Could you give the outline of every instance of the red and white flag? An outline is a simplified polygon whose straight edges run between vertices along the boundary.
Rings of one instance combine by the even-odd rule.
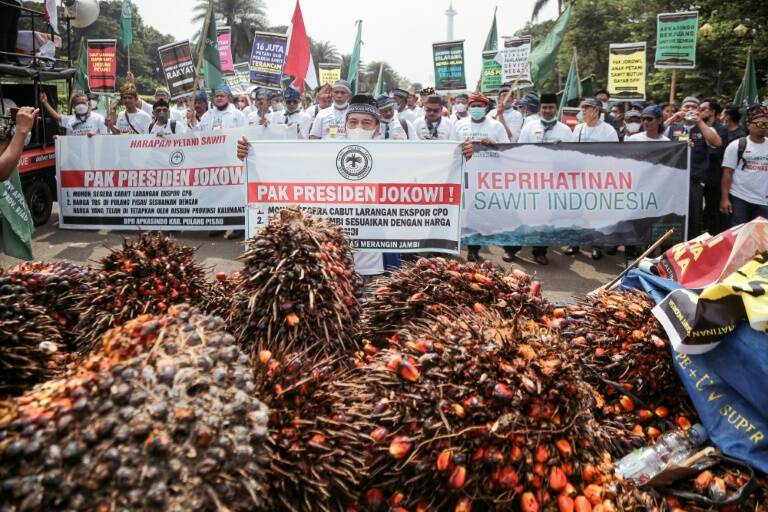
[[[45,20],[49,23],[55,33],[58,33],[58,21],[57,4],[57,0],[45,0],[44,5],[44,16]]]
[[[303,94],[304,90],[304,81],[311,88],[317,87],[318,81],[315,68],[299,2],[299,0],[297,0],[292,19],[291,26],[288,33],[288,47],[283,70],[283,74],[293,76],[295,79],[293,83]]]

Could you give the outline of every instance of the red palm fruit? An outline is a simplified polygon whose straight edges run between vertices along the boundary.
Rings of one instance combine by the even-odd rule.
[[[418,381],[420,374],[418,368],[414,365],[412,360],[408,357],[404,357],[401,362],[399,368],[399,372],[402,377],[410,382],[414,382]]]
[[[519,446],[515,445],[515,447],[514,445],[510,451],[509,456],[509,457],[512,462],[516,462],[520,460],[522,458],[523,454],[522,450]]]
[[[566,488],[561,492],[561,495],[572,497],[578,494],[576,489],[570,482],[566,484]]]
[[[638,410],[637,415],[640,421],[645,422],[646,422],[650,420],[654,417],[654,413],[651,411],[647,409],[642,409]]]
[[[423,500],[420,500],[417,504],[415,510],[415,512],[427,512],[429,504]]]
[[[372,488],[366,492],[365,497],[366,502],[372,509],[376,509],[382,505],[384,500],[382,491],[376,488]]]
[[[309,442],[310,444],[321,445],[325,442],[326,438],[323,434],[317,433],[310,438]]]
[[[445,471],[449,469],[452,456],[451,450],[444,450],[438,455],[436,463],[436,467],[438,471]]]
[[[509,466],[505,466],[499,470],[498,480],[499,484],[507,488],[511,489],[515,487],[519,482],[519,478],[518,474],[515,469]]]
[[[295,326],[300,322],[300,318],[294,313],[288,313],[290,314],[286,315],[285,320],[286,324],[290,327],[294,327]]]
[[[408,454],[411,449],[412,445],[408,437],[406,436],[396,436],[390,444],[389,449],[389,453],[396,459],[402,459]]]
[[[220,282],[223,282],[227,280],[227,274],[223,272],[217,272],[215,275],[216,280]]]
[[[579,495],[574,500],[574,512],[592,512],[592,506],[585,496]]]
[[[650,428],[649,426],[646,432],[648,437],[652,439],[656,439],[657,438],[661,435],[661,431],[655,427],[651,426]]]
[[[633,427],[632,434],[639,437],[644,437],[645,433],[642,426],[638,424],[637,424]]]
[[[559,512],[574,512],[574,504],[573,499],[568,496],[561,495],[557,497],[557,503]]]
[[[601,357],[605,356],[606,352],[607,351],[603,348],[599,347],[595,349],[595,353],[594,351],[596,357]]]
[[[477,462],[483,460],[485,456],[485,451],[484,449],[479,447],[473,453],[471,457],[471,461],[473,462]]]
[[[597,470],[594,465],[587,463],[582,468],[582,480],[588,484],[594,481],[598,474]]]
[[[619,402],[621,406],[624,411],[629,412],[633,411],[635,407],[633,400],[628,396],[627,395],[623,395],[619,398]]]
[[[654,411],[657,416],[661,418],[667,418],[669,415],[669,410],[667,407],[663,406],[659,406]]]
[[[679,416],[675,419],[675,423],[681,430],[686,430],[690,429],[692,425],[689,419],[683,416]]]
[[[549,480],[549,487],[554,491],[559,493],[566,488],[567,482],[567,478],[565,472],[561,468],[557,466],[553,466],[550,471]]]
[[[266,364],[271,358],[272,354],[269,350],[263,350],[258,353],[259,360],[262,364]]]
[[[541,290],[541,283],[538,281],[532,281],[530,287],[530,293],[532,297],[535,297],[539,295]]]
[[[477,302],[473,304],[473,311],[477,314],[483,314],[487,311],[485,306],[482,304]]]
[[[567,458],[572,455],[572,448],[569,441],[561,438],[555,441],[555,445],[558,450],[563,457]]]
[[[532,492],[526,492],[521,495],[520,502],[520,510],[523,512],[539,512],[539,504]]]
[[[496,449],[491,448],[486,451],[485,459],[488,464],[495,465],[501,465],[504,461],[504,457],[503,453]]]
[[[449,487],[453,489],[460,489],[464,487],[466,476],[466,468],[462,465],[458,465],[453,471],[450,476],[448,482]]]
[[[493,393],[495,397],[504,400],[511,400],[514,396],[512,392],[506,384],[499,383],[494,386]]]
[[[565,317],[566,312],[565,308],[555,308],[552,312],[552,316],[555,318],[561,318]]]
[[[378,427],[371,432],[370,437],[377,443],[382,443],[389,434],[389,430],[385,427],[381,426],[383,427]]]
[[[533,473],[539,476],[545,476],[546,472],[546,466],[542,463],[538,462],[534,464],[533,469]]]
[[[462,496],[457,502],[455,507],[454,512],[471,512],[472,508],[472,499],[466,496]]]
[[[404,501],[405,497],[404,493],[400,492],[402,491],[397,491],[392,495],[388,501],[389,506],[392,507],[397,507]]]
[[[544,445],[538,445],[535,454],[534,459],[538,462],[543,463],[547,461],[549,457],[549,453],[547,447]]]
[[[601,503],[602,501],[603,488],[601,486],[594,484],[589,484],[584,490],[584,495],[591,504],[595,506]]]
[[[386,368],[393,371],[397,371],[399,369],[402,359],[399,353],[393,353],[386,363]]]

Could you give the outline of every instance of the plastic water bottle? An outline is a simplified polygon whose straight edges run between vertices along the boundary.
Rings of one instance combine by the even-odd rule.
[[[706,431],[702,425],[694,424],[690,429],[669,431],[660,437],[654,445],[635,450],[620,460],[617,465],[616,471],[623,479],[638,485],[643,485],[662,472],[667,466],[683,462],[696,452],[698,447],[704,443],[708,437]]]

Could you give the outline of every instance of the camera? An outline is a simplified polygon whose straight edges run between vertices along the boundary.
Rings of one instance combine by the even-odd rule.
[[[697,119],[698,115],[696,112],[689,112],[685,114],[684,119],[687,121],[694,121]]]

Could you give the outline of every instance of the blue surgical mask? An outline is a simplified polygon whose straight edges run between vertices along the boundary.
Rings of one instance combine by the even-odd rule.
[[[485,117],[486,113],[486,109],[483,107],[471,107],[468,109],[470,115],[473,120],[477,121],[481,120]]]

